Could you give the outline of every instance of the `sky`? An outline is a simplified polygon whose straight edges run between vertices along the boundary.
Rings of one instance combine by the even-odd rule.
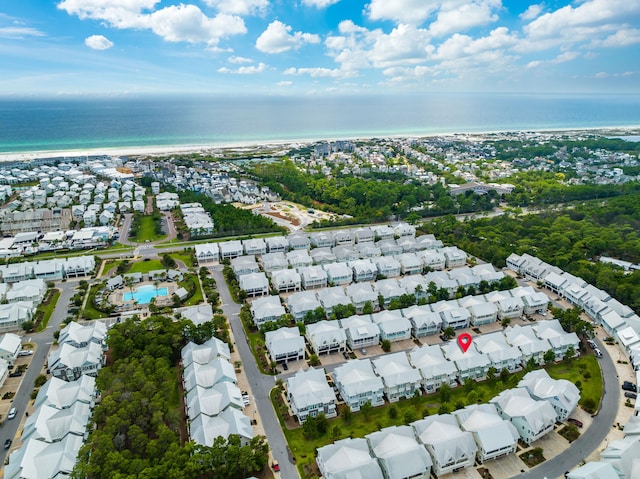
[[[0,96],[128,95],[150,93],[182,93],[240,95],[408,94],[437,92],[564,93],[640,93],[640,0],[548,0],[538,3],[521,0],[13,0],[1,0],[0,5]]]

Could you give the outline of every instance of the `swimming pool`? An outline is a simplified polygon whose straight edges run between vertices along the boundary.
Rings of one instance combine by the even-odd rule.
[[[145,285],[135,289],[133,293],[131,292],[124,293],[123,300],[126,301],[135,300],[137,304],[146,304],[150,303],[151,299],[158,296],[168,296],[168,291],[167,287],[159,288],[156,289],[154,285]]]

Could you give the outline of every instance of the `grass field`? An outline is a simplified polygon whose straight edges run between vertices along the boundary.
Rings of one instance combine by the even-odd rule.
[[[186,274],[184,277],[184,282],[191,281],[195,284],[196,290],[193,296],[186,301],[185,306],[193,306],[199,304],[203,302],[203,296],[199,281],[197,275],[193,274]]]
[[[95,319],[104,318],[108,317],[108,314],[100,312],[94,308],[92,302],[92,298],[103,286],[100,284],[95,284],[90,287],[89,294],[85,307],[82,312],[81,317],[88,319]]]
[[[127,273],[147,273],[154,270],[162,270],[166,269],[162,264],[159,259],[154,259],[147,261],[137,261],[133,263],[131,267]]]
[[[314,439],[305,438],[302,427],[294,429],[282,427],[302,478],[310,479],[318,476],[309,472],[315,469],[315,452],[317,448],[347,437],[363,437],[367,434],[394,425],[404,425],[428,415],[438,414],[442,405],[440,392],[430,395],[424,395],[392,404],[387,403],[380,407],[370,408],[366,415],[362,411],[351,414],[347,422],[344,415],[329,420],[329,425],[326,433]],[[598,361],[594,356],[587,356],[545,367],[550,376],[556,379],[565,379],[581,385],[581,406],[589,398],[599,404],[602,391],[602,383]],[[506,382],[496,379],[460,386],[450,390],[450,396],[445,407],[452,411],[474,403],[486,403],[502,391],[516,386],[525,373],[511,374]],[[281,409],[275,400],[274,407],[282,424]]]
[[[41,321],[36,330],[36,332],[43,331],[47,326],[52,314],[54,310],[60,295],[60,290],[56,289],[52,291],[52,296],[47,304],[39,304],[38,309],[44,313]]]
[[[137,232],[136,236],[132,239],[137,242],[156,241],[166,237],[166,235],[157,235],[155,231],[155,225],[154,220],[152,216],[140,216],[140,225]]]

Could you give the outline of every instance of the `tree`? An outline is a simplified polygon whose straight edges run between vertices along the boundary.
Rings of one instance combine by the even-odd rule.
[[[35,325],[34,321],[28,320],[26,321],[25,321],[21,324],[21,328],[26,332],[30,332],[34,330]]]
[[[505,328],[509,326],[512,320],[509,318],[506,317],[502,319],[501,322],[502,327]]]
[[[365,421],[369,419],[373,408],[370,401],[368,401],[361,405],[360,410],[360,411],[365,419]]]
[[[443,383],[440,388],[439,391],[440,400],[443,404],[444,403],[448,402],[451,398],[451,388],[448,383]]]
[[[314,367],[320,364],[320,360],[317,354],[312,354],[309,358],[309,364]]]
[[[443,330],[443,336],[448,340],[449,340],[456,336],[455,330],[453,327],[449,326]]]
[[[382,350],[385,352],[389,352],[391,349],[391,341],[387,339],[383,339],[381,343]]]
[[[371,314],[374,312],[373,305],[371,301],[366,301],[363,307],[363,311],[362,309],[363,314]]]
[[[569,346],[566,351],[564,357],[565,360],[569,360],[574,358],[576,356],[576,352],[574,347],[573,346]]]
[[[550,350],[546,351],[543,357],[544,360],[547,365],[555,360],[555,354],[553,350],[552,349],[548,349]]]

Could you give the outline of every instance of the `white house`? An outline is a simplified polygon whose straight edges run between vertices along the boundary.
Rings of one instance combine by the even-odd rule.
[[[343,401],[349,406],[352,411],[359,411],[362,405],[368,402],[375,407],[380,406],[384,404],[384,385],[382,379],[374,372],[370,359],[362,359],[349,361],[336,368],[332,375],[336,386]]]
[[[241,240],[231,240],[229,241],[225,241],[218,244],[219,248],[220,258],[222,260],[235,258],[243,255],[244,249]]]
[[[424,445],[419,443],[411,426],[391,426],[369,434],[365,436],[369,443],[371,450],[381,465],[385,479],[429,479],[431,470],[432,460]]]
[[[492,333],[475,336],[473,344],[477,351],[489,357],[492,366],[498,371],[505,369],[511,373],[518,371],[522,369],[522,354],[518,348],[507,343],[502,331],[497,331]]]
[[[411,323],[408,319],[403,317],[401,310],[387,310],[372,314],[372,321],[377,324],[380,330],[380,336],[381,340],[388,340],[392,342],[410,339],[412,327]]]
[[[267,253],[267,248],[264,239],[260,238],[251,238],[249,239],[242,240],[242,244],[244,249],[244,254],[249,255],[261,255]]]
[[[414,396],[416,392],[420,393],[420,387],[422,378],[419,371],[411,366],[404,351],[396,353],[388,354],[372,360],[375,372],[382,378],[385,387],[384,391],[387,398],[390,402],[395,402],[402,398],[410,398]]]
[[[349,262],[348,265],[352,270],[354,282],[375,281],[378,272],[375,264],[370,260],[372,259],[361,259]]]
[[[255,273],[259,273],[259,266],[254,256],[239,256],[231,259],[231,267],[233,271],[236,276],[240,276],[246,274]]]
[[[307,313],[315,311],[318,308],[323,308],[317,297],[316,293],[312,291],[301,291],[290,295],[286,300],[288,310],[293,316],[296,321],[303,321]]]
[[[342,352],[346,350],[346,334],[345,330],[341,328],[338,321],[319,321],[319,322],[307,325],[305,334],[311,348],[316,355],[325,354],[329,354],[335,352]]]
[[[442,319],[438,313],[432,311],[429,305],[416,305],[403,309],[402,312],[403,316],[411,321],[412,329],[412,334],[417,338],[429,335],[437,334],[441,329]]]
[[[198,386],[205,388],[210,388],[217,384],[226,381],[237,385],[237,377],[233,365],[223,357],[219,357],[206,363],[201,364],[194,361],[184,368],[183,375],[184,388],[187,392]]]
[[[565,332],[559,322],[559,320],[553,320],[537,321],[532,327],[539,338],[548,340],[556,356],[557,361],[563,359],[569,350],[569,348],[573,348],[574,355],[579,352],[579,339],[575,332],[569,333]]]
[[[259,273],[252,273],[240,276],[238,279],[240,289],[246,292],[249,297],[265,296],[269,294],[269,283],[265,273],[261,272]]]
[[[266,322],[279,320],[286,312],[280,301],[279,296],[266,296],[254,300],[251,304],[251,311],[255,325],[259,327]]]
[[[297,327],[284,327],[277,330],[265,332],[265,344],[270,356],[272,360],[280,363],[301,360],[305,358],[305,342]]]
[[[323,265],[323,269],[326,271],[327,275],[328,283],[332,285],[347,285],[353,283],[353,273],[351,268],[345,263],[331,263]]]
[[[518,347],[522,355],[522,361],[524,365],[532,359],[539,365],[544,364],[544,354],[552,348],[548,340],[538,338],[531,326],[525,326],[515,325],[506,328],[504,332],[507,342],[513,346]]]
[[[290,269],[284,269],[272,272],[271,282],[275,290],[280,293],[300,291],[302,282],[300,274],[296,270]]]
[[[180,310],[181,316],[186,319],[190,320],[194,325],[201,325],[212,320],[214,316],[212,305],[209,303],[204,303],[206,304],[201,304],[184,308]]]
[[[355,315],[348,318],[339,319],[341,326],[345,331],[347,336],[347,342],[349,346],[353,350],[370,346],[378,345],[380,338],[380,331],[377,325],[372,322],[370,315]]]
[[[277,236],[273,237],[269,237],[265,239],[266,246],[269,253],[280,252],[284,252],[288,251],[289,247],[289,242],[287,238],[283,236]]]
[[[383,475],[377,460],[371,456],[367,440],[363,438],[346,438],[325,446],[318,448],[316,460],[323,479],[345,479],[350,478],[383,479]]]
[[[261,260],[262,267],[265,272],[269,275],[276,271],[286,269],[288,268],[288,262],[284,252],[273,252],[262,255]]]
[[[311,251],[310,255],[315,265],[323,265],[332,263],[336,261],[336,256],[329,247],[319,247],[321,248],[316,248]]]
[[[414,368],[418,369],[422,377],[422,386],[426,393],[429,394],[436,392],[444,383],[454,388],[457,384],[458,370],[454,362],[446,359],[440,347],[433,345],[424,345],[421,347],[416,346],[408,353],[410,362]]]
[[[544,369],[528,372],[518,384],[518,387],[525,387],[533,399],[548,401],[553,407],[556,412],[556,422],[561,422],[568,418],[577,405],[580,399],[580,391],[575,385],[569,381],[561,379],[560,380],[552,379]]]
[[[104,350],[106,350],[106,344],[107,328],[104,322],[98,321],[94,321],[88,324],[82,325],[74,321],[66,325],[60,332],[58,339],[59,344],[68,343],[77,348],[86,346],[90,343],[96,343]]]
[[[493,398],[490,402],[496,405],[499,413],[503,418],[509,420],[517,429],[521,439],[527,444],[534,442],[553,430],[556,418],[556,412],[548,401],[537,401],[531,397],[525,388],[515,388],[504,391],[497,396]]]
[[[289,265],[293,268],[297,268],[297,269],[313,265],[313,260],[308,251],[304,249],[300,250],[293,250],[285,254]]]
[[[371,283],[356,283],[350,285],[345,288],[346,293],[351,299],[352,304],[355,306],[358,313],[362,313],[364,308],[369,303],[374,311],[379,309],[378,295],[372,288]]]
[[[210,416],[203,414],[198,415],[189,425],[189,433],[190,437],[195,443],[210,447],[218,436],[226,439],[233,434],[238,435],[242,446],[247,445],[253,437],[253,432],[249,418],[241,412],[234,408],[229,407],[220,414],[215,416]]]
[[[471,432],[478,448],[477,453],[477,461],[481,463],[516,452],[519,438],[518,431],[512,423],[502,418],[493,404],[474,404],[458,410],[453,413],[456,417],[462,430]]]
[[[320,289],[317,293],[317,297],[328,316],[330,316],[333,312],[334,307],[341,305],[347,305],[351,304],[350,298],[346,294],[342,286],[335,286],[333,287]]]
[[[68,343],[64,343],[56,350],[50,352],[48,360],[48,365],[53,376],[67,381],[75,381],[83,374],[96,376],[103,363],[103,352],[102,347],[98,344],[90,341],[86,346],[77,348]]]
[[[455,417],[449,414],[428,416],[423,419],[411,423],[420,442],[425,445],[432,458],[434,474],[438,476],[444,475],[463,468],[472,467],[475,462],[477,447],[471,432],[461,430]]]
[[[297,417],[300,423],[304,423],[308,416],[315,417],[322,412],[328,419],[337,416],[336,404],[337,400],[333,389],[329,386],[324,369],[318,369],[310,368],[306,370],[299,370],[292,376],[288,378],[286,382],[287,390],[287,395],[292,411]]]
[[[301,282],[302,286],[305,290],[317,288],[326,288],[328,281],[327,273],[320,265],[311,266],[300,268],[299,271],[301,278]]]
[[[452,268],[461,267],[466,264],[467,256],[465,252],[454,246],[437,249],[438,251],[444,255],[445,259],[445,263],[447,268]]]
[[[401,266],[400,262],[396,259],[392,257],[388,256],[383,256],[375,258],[375,262],[378,272],[378,276],[382,276],[386,278],[391,278],[395,277],[400,276],[401,272]]]
[[[603,462],[589,462],[570,472],[566,475],[566,479],[620,479],[615,469],[612,464]]]
[[[190,342],[181,350],[182,366],[186,368],[193,363],[204,365],[209,363],[219,358],[223,358],[228,361],[231,359],[229,346],[224,342],[212,336],[212,338],[200,345]]]
[[[477,381],[485,379],[488,371],[491,366],[491,362],[488,357],[480,353],[471,346],[465,353],[455,341],[440,345],[444,355],[447,359],[454,362],[459,372],[459,379],[462,384],[468,379],[472,379]]]
[[[2,335],[0,339],[0,359],[3,359],[9,365],[13,365],[18,356],[19,353],[22,349],[21,339],[18,335],[11,333],[7,333]]]

